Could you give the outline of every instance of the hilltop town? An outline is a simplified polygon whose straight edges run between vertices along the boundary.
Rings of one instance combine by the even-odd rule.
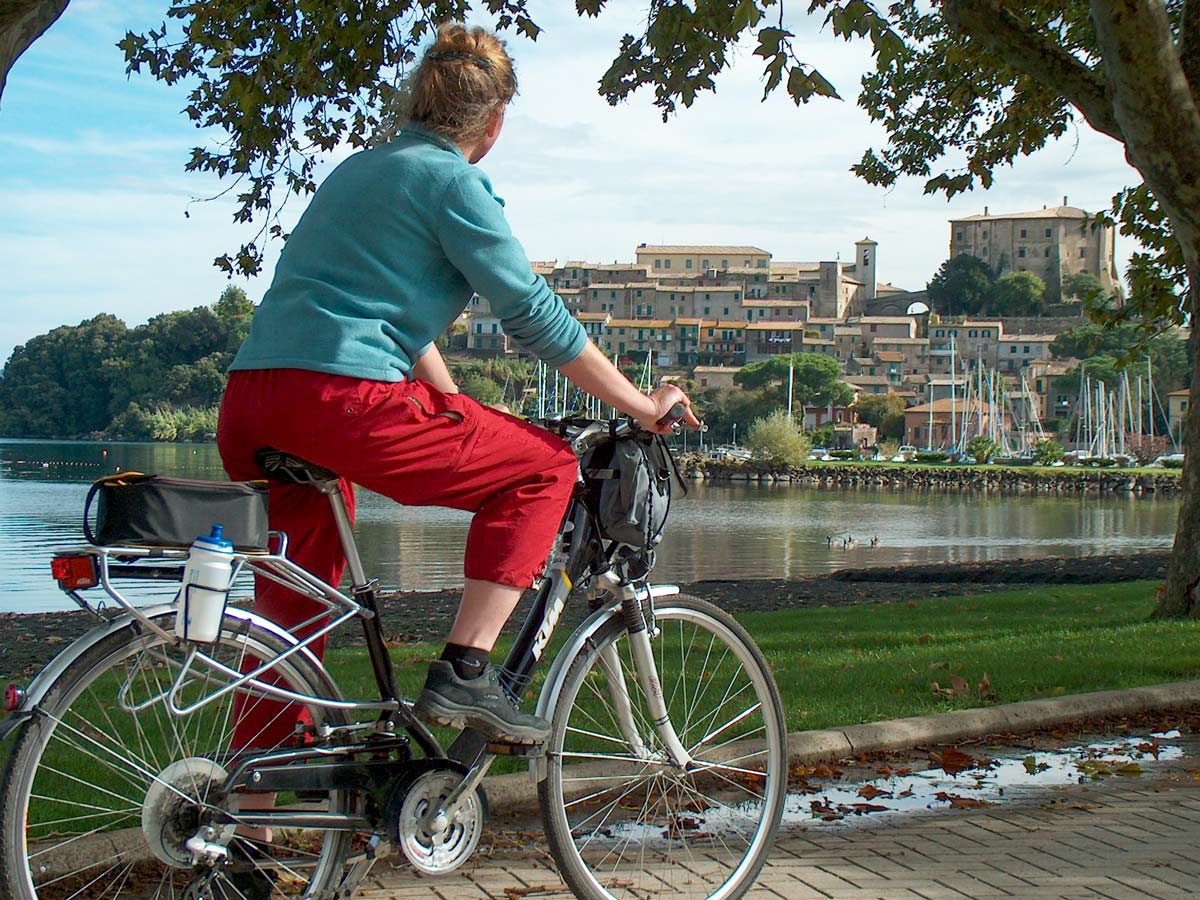
[[[926,290],[909,290],[879,280],[879,245],[867,236],[855,243],[852,261],[780,262],[769,250],[754,246],[637,245],[633,263],[539,262],[533,265],[605,352],[630,365],[650,363],[657,372],[677,373],[701,388],[731,387],[740,368],[785,354],[814,353],[833,358],[856,396],[887,395],[902,399],[911,414],[929,414],[929,428],[966,392],[971,369],[999,373],[1008,396],[1038,420],[1064,420],[1074,414],[1075,395],[1055,387],[1080,361],[1051,349],[1059,335],[1088,324],[1079,298],[1068,296],[1065,287],[1083,277],[1106,295],[1121,297],[1114,262],[1114,233],[1111,225],[1091,223],[1086,211],[1066,204],[1023,213],[977,215],[949,222],[949,258],[972,257],[997,276],[1030,272],[1045,289],[1038,315],[955,315],[931,302]],[[484,296],[474,296],[465,315],[466,347],[473,355],[502,356],[516,353]],[[950,416],[932,433],[922,431],[921,415],[915,415],[902,440],[927,447],[944,444]],[[852,418],[852,412],[830,408],[805,411],[807,427]],[[1168,411],[1164,392],[1163,417],[1181,418],[1187,392],[1175,391]]]

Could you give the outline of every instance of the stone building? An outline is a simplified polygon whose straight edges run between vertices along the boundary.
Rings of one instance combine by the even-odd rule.
[[[1114,260],[1116,231],[1109,225],[1088,223],[1088,212],[1068,205],[1064,196],[1062,206],[1031,212],[991,215],[985,206],[983,214],[950,221],[950,258],[965,253],[978,257],[988,264],[997,276],[1011,272],[1028,271],[1039,276],[1046,283],[1050,297],[1060,297],[1063,279],[1070,274],[1087,273],[1096,278],[1106,293],[1120,291]]]

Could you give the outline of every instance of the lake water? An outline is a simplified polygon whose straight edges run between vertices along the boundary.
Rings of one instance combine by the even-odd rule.
[[[1126,495],[1074,497],[952,493],[871,488],[836,490],[780,485],[693,483],[688,496],[676,499],[654,577],[660,581],[808,576],[847,567],[1122,553],[1171,547],[1179,505],[1178,499]],[[102,475],[131,470],[200,478],[225,477],[214,445],[20,441],[0,439],[0,612],[31,612],[75,608],[49,578],[49,561],[55,552],[82,543],[82,510],[89,483]],[[358,531],[365,565],[387,588],[434,589],[460,585],[468,515],[457,511],[399,506],[383,497],[359,491]],[[854,536],[853,547],[843,550],[840,535]],[[168,586],[147,589],[169,594]]]

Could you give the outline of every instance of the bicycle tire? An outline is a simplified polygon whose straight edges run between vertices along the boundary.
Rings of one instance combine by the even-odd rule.
[[[104,637],[62,672],[17,737],[0,786],[0,895],[15,900],[128,897],[149,898],[300,897],[314,900],[331,896],[345,869],[352,842],[350,832],[274,829],[267,840],[225,833],[224,840],[239,866],[219,867],[201,892],[196,890],[200,873],[182,864],[180,842],[200,826],[195,818],[218,776],[212,765],[229,765],[227,751],[236,694],[242,703],[259,704],[263,695],[232,691],[188,716],[174,718],[154,696],[170,686],[187,649],[135,624]],[[265,660],[288,648],[283,639],[254,622],[226,615],[219,641],[205,650],[238,670],[246,657]],[[298,652],[276,666],[278,682],[299,693],[337,699],[337,688],[323,669]],[[346,712],[297,703],[284,714],[284,703],[274,715],[294,716],[301,707],[316,724],[346,724]],[[185,684],[184,699],[199,699],[222,686],[210,668]],[[361,801],[345,792],[331,792],[323,803],[329,811],[346,812]],[[175,613],[167,611],[153,621],[172,634]],[[173,864],[161,856],[174,851],[181,857]]]
[[[659,599],[654,613],[659,630],[652,646],[672,723],[696,764],[684,773],[666,763],[658,733],[651,724],[640,685],[634,676],[627,632],[620,613],[612,617],[568,666],[552,716],[545,776],[538,788],[549,848],[567,885],[582,900],[631,900],[648,896],[734,900],[750,889],[770,851],[786,800],[787,742],[782,705],[768,663],[745,630],[720,609],[698,598],[679,596]],[[619,725],[602,656],[606,648],[616,649],[643,749],[636,751]]]

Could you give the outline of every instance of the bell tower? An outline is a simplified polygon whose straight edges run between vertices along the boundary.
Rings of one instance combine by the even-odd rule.
[[[855,275],[857,280],[863,282],[866,300],[871,301],[876,298],[876,255],[877,243],[868,237],[856,242],[856,264]]]

